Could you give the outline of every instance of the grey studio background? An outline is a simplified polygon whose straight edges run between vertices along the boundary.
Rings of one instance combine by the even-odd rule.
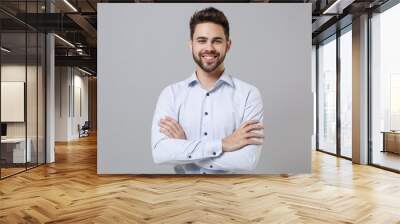
[[[230,23],[232,46],[225,59],[225,65],[232,75],[256,86],[261,92],[264,105],[265,142],[257,168],[254,173],[309,173],[311,169],[311,139],[313,128],[313,99],[311,89],[311,4],[266,4],[262,3],[226,4],[165,4],[147,3],[121,4],[100,3],[98,9],[98,158],[98,174],[163,174],[174,173],[172,166],[154,164],[151,152],[151,124],[156,103],[161,90],[168,85],[185,79],[191,75],[195,67],[188,44],[190,39],[189,20],[194,12],[209,6],[213,6],[223,11]]]

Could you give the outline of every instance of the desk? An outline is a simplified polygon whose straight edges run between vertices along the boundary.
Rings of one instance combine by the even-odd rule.
[[[398,154],[400,154],[400,132],[398,131],[384,131],[380,133],[383,133],[383,148],[382,152],[390,152]]]
[[[4,139],[1,139],[1,144],[2,148],[1,149],[1,153],[2,159],[5,159],[6,163],[20,163],[31,162],[31,146],[32,142],[30,138],[26,139],[28,143],[25,152],[25,138],[8,138]],[[27,161],[24,160],[27,159]]]

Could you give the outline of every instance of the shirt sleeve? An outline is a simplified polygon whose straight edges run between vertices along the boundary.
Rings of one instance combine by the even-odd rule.
[[[152,122],[152,138],[151,140],[153,161],[158,164],[179,164],[192,163],[203,159],[214,158],[220,156],[222,152],[222,140],[191,140],[173,139],[160,132],[159,122],[161,118],[168,116],[178,121],[175,103],[175,98],[173,93],[171,87],[167,87],[161,93],[157,103]]]
[[[198,165],[204,168],[217,170],[236,171],[253,171],[256,167],[261,153],[262,145],[247,145],[238,150],[231,152],[225,152],[216,158],[212,158],[205,160],[197,162]],[[264,114],[262,98],[258,89],[254,88],[249,94],[247,99],[243,118],[242,123],[251,120],[257,120],[263,124],[263,114]]]

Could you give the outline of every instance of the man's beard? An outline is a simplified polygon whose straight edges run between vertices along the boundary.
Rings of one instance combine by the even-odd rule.
[[[196,57],[194,53],[192,53],[192,55],[194,60],[199,67],[206,72],[210,73],[211,72],[212,72],[223,62],[226,55],[227,54],[222,55],[222,57],[217,57],[220,56],[220,55],[215,52],[211,52],[207,54],[212,54],[217,55],[216,59],[217,58],[218,59],[215,63],[211,64],[203,63],[201,59],[201,55],[206,53],[200,53],[200,51]]]

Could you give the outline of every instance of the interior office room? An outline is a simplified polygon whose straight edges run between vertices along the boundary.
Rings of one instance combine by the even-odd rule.
[[[32,27],[26,27],[21,25],[15,24],[15,30],[11,32],[2,33],[1,38],[2,46],[9,46],[7,47],[2,47],[1,64],[2,105],[1,126],[2,142],[1,146],[2,158],[1,172],[4,177],[35,167],[45,162],[45,78],[44,70],[45,62],[45,35],[39,32]]]
[[[1,0],[0,5],[0,112],[1,133],[0,156],[0,223],[269,223],[400,223],[400,145],[400,66],[398,62],[400,47],[400,2],[396,0],[244,0],[220,1],[174,1],[152,0]],[[104,140],[126,136],[126,127],[135,128],[132,119],[123,117],[129,106],[115,107],[117,99],[109,100],[107,92],[124,93],[123,86],[114,86],[123,82],[120,67],[115,68],[115,73],[104,72],[104,65],[122,53],[111,49],[117,49],[117,43],[105,42],[106,38],[120,35],[122,40],[130,41],[129,37],[117,33],[107,36],[103,24],[106,10],[119,9],[122,15],[129,14],[129,8],[148,7],[152,14],[133,11],[144,17],[149,16],[157,19],[157,13],[193,7],[203,8],[213,6],[233,15],[238,5],[243,7],[273,10],[309,6],[306,40],[311,40],[306,49],[310,49],[310,54],[306,55],[310,70],[306,80],[310,88],[310,112],[312,132],[309,140],[309,172],[270,168],[260,172],[221,174],[174,174],[160,171],[163,166],[152,172],[124,169],[124,161],[132,157],[132,163],[140,164],[141,157],[123,155],[112,157],[114,172],[107,172],[105,161],[115,152],[135,150],[134,137],[104,147]],[[118,22],[110,13],[111,25],[125,30],[133,30],[151,19]],[[302,158],[292,153],[280,158],[282,164],[299,162]],[[232,17],[232,54],[240,43],[235,35],[235,21]],[[112,124],[105,123],[105,109],[122,117],[110,119]],[[122,59],[132,66],[144,66],[136,60]],[[108,62],[104,54],[104,46],[111,48]],[[270,148],[263,148],[263,156],[272,156]],[[114,127],[113,132],[106,136],[107,130],[110,124]],[[127,53],[134,48],[134,44],[126,44]],[[262,167],[265,161],[261,157],[257,166]],[[298,101],[292,100],[290,104],[296,109]],[[264,65],[277,61],[278,55]],[[282,144],[290,141],[282,135]],[[281,21],[271,21],[279,27]],[[268,128],[269,121],[267,116],[264,120]],[[265,102],[266,115],[270,111]],[[292,91],[280,86],[281,91]],[[142,42],[150,53],[149,46]],[[155,40],[151,35],[146,39]],[[227,56],[227,61],[235,58]]]

